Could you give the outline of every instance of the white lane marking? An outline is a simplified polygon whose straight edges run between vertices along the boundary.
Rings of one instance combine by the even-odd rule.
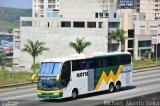
[[[140,79],[152,77],[158,77],[159,76],[160,78],[160,74],[152,74],[154,75],[149,75],[145,76],[141,75],[143,76],[134,77],[133,80],[137,80],[138,79],[139,80]]]
[[[153,82],[160,81],[160,78],[156,78],[158,79],[151,80],[147,80],[134,83],[133,81],[133,85],[137,85],[142,84],[143,86],[144,83],[148,84],[146,83]]]
[[[133,75],[136,75],[134,76],[141,74],[152,74],[159,73],[160,72],[160,68],[159,70],[154,70],[146,71],[138,72],[138,70],[135,74],[134,72],[133,70]]]
[[[1,100],[12,100],[21,99],[25,97],[36,96],[37,96],[36,93],[31,93],[33,94],[30,94],[18,96],[11,97],[5,98],[0,99]]]

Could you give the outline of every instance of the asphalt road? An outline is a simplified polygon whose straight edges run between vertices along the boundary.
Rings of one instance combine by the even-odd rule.
[[[22,89],[17,91],[5,92],[1,92],[0,90],[0,105],[4,105],[11,104],[15,106],[92,106],[102,104],[104,104],[111,100],[123,100],[136,97],[154,93],[159,92],[160,92],[160,69],[155,69],[155,68],[148,71],[133,73],[133,83],[132,87],[127,87],[122,89],[122,91],[109,94],[107,91],[87,95],[79,96],[81,97],[77,100],[72,101],[68,99],[66,100],[58,101],[60,100],[52,100],[46,101],[40,100],[37,96],[36,92],[36,88],[24,89]]]

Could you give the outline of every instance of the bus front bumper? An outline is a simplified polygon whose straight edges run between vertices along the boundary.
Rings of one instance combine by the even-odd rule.
[[[39,98],[50,99],[62,98],[63,96],[63,91],[61,90],[45,91],[41,90],[37,90],[38,96]]]

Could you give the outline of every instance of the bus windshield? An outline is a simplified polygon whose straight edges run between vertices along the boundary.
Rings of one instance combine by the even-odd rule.
[[[39,90],[55,90],[59,89],[59,83],[56,79],[55,77],[40,77],[38,78],[38,82],[37,86]]]
[[[61,70],[61,63],[59,62],[43,62],[41,65],[41,67],[39,71],[39,74],[51,74],[56,75],[60,74]]]

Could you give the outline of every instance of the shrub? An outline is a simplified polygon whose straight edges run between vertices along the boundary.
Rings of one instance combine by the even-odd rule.
[[[39,63],[32,64],[31,69],[32,69],[34,73],[38,73],[37,72],[40,67],[40,63],[38,62]]]

